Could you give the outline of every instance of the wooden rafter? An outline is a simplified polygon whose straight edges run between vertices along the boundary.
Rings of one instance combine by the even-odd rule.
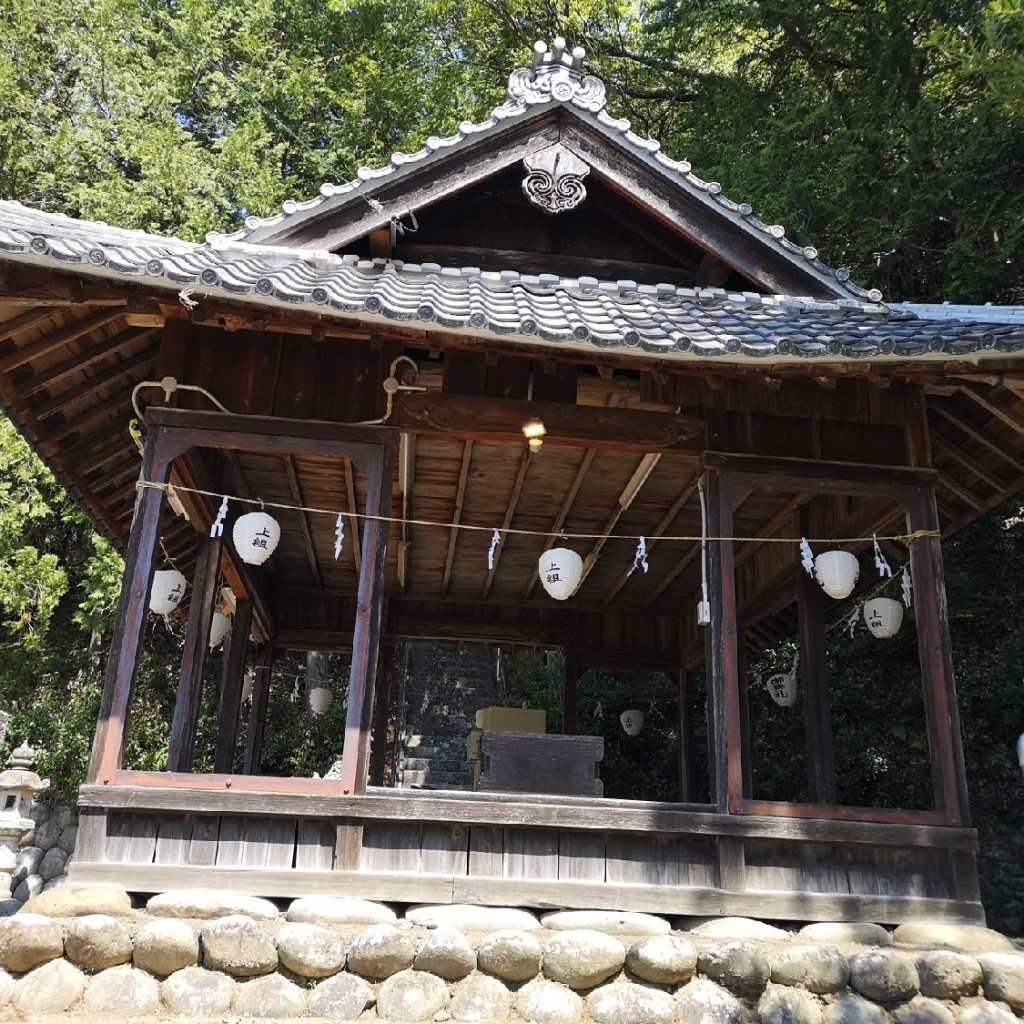
[[[943,456],[951,460],[996,491],[1001,491],[1006,485],[1005,481],[999,479],[977,460],[968,458],[955,444],[949,440],[940,432],[934,429],[931,433],[932,444]]]
[[[502,552],[508,543],[508,538],[504,536],[504,531],[509,528],[518,505],[525,481],[527,472],[531,459],[531,453],[528,446],[524,445],[513,486],[500,529],[503,537],[503,542],[498,545],[494,553],[492,566],[488,571],[481,594],[481,600],[486,600],[489,595],[498,567]]]
[[[75,321],[0,358],[0,373],[8,373],[17,367],[24,365],[34,359],[45,355],[93,331],[98,330],[118,319],[123,315],[120,309],[99,312]]]
[[[611,512],[599,531],[601,535],[595,542],[591,550],[584,559],[580,583],[581,588],[596,564],[602,550],[618,522],[630,507],[661,458],[660,454],[648,453],[643,456],[630,479],[618,497],[616,507]]]
[[[564,498],[551,528],[544,542],[543,549],[547,549],[557,538],[573,505],[584,480],[597,453],[597,449],[586,450],[570,486]],[[538,579],[538,574],[535,566],[522,597],[523,602],[529,599]]]
[[[50,320],[56,315],[51,308],[41,312],[37,309],[32,309],[0,324],[0,342],[6,341],[21,332],[30,329]]]
[[[971,385],[962,385],[959,390],[987,412],[1020,435],[1024,435],[1024,422],[994,404]]]
[[[82,432],[87,425],[105,417],[114,412],[123,411],[125,420],[124,425],[127,430],[130,408],[130,395],[126,392],[118,392],[77,415],[64,423],[54,427],[47,436],[47,441],[58,442],[73,434]]]
[[[693,561],[700,554],[701,544],[698,540],[677,561],[648,598],[643,605],[644,609],[652,607],[661,595]]]
[[[937,467],[938,480],[940,485],[950,491],[968,505],[978,510],[983,509],[984,503],[977,495],[961,484],[945,470]]]
[[[299,518],[306,552],[312,576],[318,588],[323,589],[323,582],[316,555],[308,514],[304,511],[299,511]],[[293,455],[286,455],[283,459],[292,500],[302,509],[305,505]]]
[[[456,493],[454,510],[452,517],[452,527],[450,531],[441,588],[441,597],[446,596],[449,588],[452,568],[457,544],[465,493],[469,470],[472,459],[474,442],[470,440],[464,443],[462,460]]]
[[[120,380],[138,370],[156,364],[157,352],[147,349],[128,359],[120,361],[91,377],[87,377],[77,385],[42,402],[32,410],[37,419],[43,419],[88,395],[99,388]]]
[[[361,520],[357,518],[356,496],[353,470],[350,459],[345,458],[344,463],[344,477],[349,514],[350,530],[357,579],[361,576],[362,568],[361,531],[360,533]]]
[[[929,403],[929,410],[934,412],[972,439],[1013,467],[1018,474],[1024,475],[1024,463],[1015,459],[1007,452],[985,435],[977,428],[950,409],[945,404],[935,403]]]
[[[130,329],[107,339],[103,339],[86,351],[72,356],[58,365],[35,374],[30,379],[16,388],[14,393],[20,398],[26,398],[45,389],[50,391],[51,396],[45,404],[59,408],[61,403],[74,400],[65,396],[75,393],[76,388],[61,394],[53,394],[53,386],[69,375],[82,371],[124,347],[156,334],[156,330],[144,330]],[[120,375],[116,371],[131,361],[125,360],[91,378],[87,378],[77,387],[80,392],[85,389],[84,393]],[[157,359],[157,351],[151,350],[131,357],[137,361],[145,354],[149,360]],[[109,375],[103,379],[102,374]]]
[[[696,483],[692,482],[684,489],[661,518],[646,538],[648,553],[656,546],[659,540],[691,497],[696,489]],[[623,570],[600,604],[602,608],[607,608],[633,574],[636,566],[632,565]]]

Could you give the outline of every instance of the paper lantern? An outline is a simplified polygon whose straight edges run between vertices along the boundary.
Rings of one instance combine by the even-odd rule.
[[[313,713],[318,716],[324,714],[331,707],[333,700],[333,693],[331,689],[327,687],[316,687],[311,689],[308,694],[308,704]]]
[[[218,611],[214,611],[210,627],[208,644],[211,651],[223,641],[229,630],[231,625],[231,621],[230,617]]]
[[[276,520],[265,512],[259,511],[245,514],[236,521],[232,533],[234,545],[240,557],[248,564],[259,565],[266,561],[277,547],[280,539],[280,527]]]
[[[769,694],[774,702],[781,707],[791,707],[796,701],[798,690],[797,674],[795,669],[787,673],[780,673],[769,677],[765,684]]]
[[[545,591],[556,600],[565,601],[575,593],[580,583],[583,565],[581,557],[575,552],[566,548],[556,548],[545,551],[538,560],[538,574]]]
[[[183,598],[186,587],[186,579],[182,573],[173,569],[168,570],[155,571],[151,590],[149,606],[152,611],[160,615],[168,615],[176,608]]]
[[[630,709],[623,712],[620,716],[620,722],[627,736],[634,737],[640,733],[643,727],[645,718],[643,710],[638,709]]]
[[[849,552],[837,550],[825,552],[817,556],[814,561],[814,570],[815,578],[829,596],[838,599],[846,598],[853,590],[859,575],[859,564],[856,556]]]
[[[866,601],[863,606],[863,617],[869,631],[877,638],[888,638],[894,636],[899,630],[902,623],[904,612],[903,605],[898,601],[883,597]]]

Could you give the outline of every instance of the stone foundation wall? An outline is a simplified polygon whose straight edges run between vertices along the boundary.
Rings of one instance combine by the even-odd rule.
[[[91,1013],[127,1017],[169,1014],[380,1021],[530,1022],[550,1024],[1011,1024],[1024,1014],[1024,954],[1004,935],[974,926],[909,924],[891,931],[874,924],[817,924],[790,931],[746,919],[677,920],[642,914],[577,911],[537,915],[521,909],[455,906],[411,907],[400,913],[379,903],[326,897],[298,899],[280,907],[269,900],[221,892],[164,893],[135,910],[127,893],[115,887],[70,884],[42,893],[0,924],[0,1016]]]

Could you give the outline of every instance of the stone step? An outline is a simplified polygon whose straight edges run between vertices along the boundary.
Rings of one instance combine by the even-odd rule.
[[[415,715],[406,714],[406,728],[417,733],[440,737],[446,737],[459,735],[466,736],[474,726],[474,720],[461,714],[450,715],[431,712]]]
[[[456,773],[469,771],[471,773],[473,769],[471,763],[462,758],[408,757],[403,760],[402,771],[416,770],[414,771],[428,770],[432,772],[451,772]]]
[[[437,789],[449,788],[464,789],[472,788],[473,772],[459,773],[447,773],[416,770],[415,771],[402,771],[401,782],[402,788],[414,788],[419,787]]]

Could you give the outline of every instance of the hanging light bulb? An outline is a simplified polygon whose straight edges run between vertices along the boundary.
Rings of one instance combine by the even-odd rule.
[[[538,417],[532,417],[525,422],[522,427],[522,431],[528,442],[531,452],[536,452],[540,450],[543,444],[543,439],[546,434],[546,429],[544,423]]]
[[[168,615],[178,606],[184,595],[187,583],[183,574],[175,569],[155,571],[150,596],[149,607],[155,613],[161,615]]]

